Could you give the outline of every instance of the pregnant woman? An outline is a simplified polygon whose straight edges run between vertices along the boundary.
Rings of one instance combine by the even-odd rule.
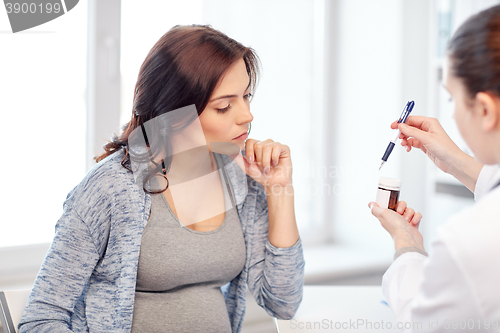
[[[98,162],[67,196],[62,217],[58,220],[54,239],[37,277],[19,327],[21,332],[240,332],[244,316],[247,285],[256,301],[269,315],[290,320],[301,302],[304,273],[303,253],[295,219],[290,147],[269,139],[261,141],[247,138],[252,116],[249,103],[258,77],[257,57],[254,51],[209,26],[176,26],[160,38],[150,51],[141,67],[135,89],[132,116],[121,133],[105,146],[105,153],[95,158]]]

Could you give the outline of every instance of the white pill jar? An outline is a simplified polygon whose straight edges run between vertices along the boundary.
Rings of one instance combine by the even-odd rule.
[[[380,177],[378,182],[378,186],[376,198],[376,201],[379,206],[383,208],[388,208],[395,211],[399,197],[402,180],[390,178]]]

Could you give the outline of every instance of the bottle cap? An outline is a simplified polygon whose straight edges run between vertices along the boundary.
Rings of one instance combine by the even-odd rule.
[[[401,180],[397,179],[390,178],[380,177],[378,182],[378,186],[385,189],[392,190],[400,190],[400,189],[402,182]]]

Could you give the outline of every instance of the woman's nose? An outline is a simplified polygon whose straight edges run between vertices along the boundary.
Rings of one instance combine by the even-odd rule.
[[[245,102],[243,102],[238,113],[237,123],[239,124],[250,123],[252,120],[253,122],[253,116],[250,110],[249,104]]]

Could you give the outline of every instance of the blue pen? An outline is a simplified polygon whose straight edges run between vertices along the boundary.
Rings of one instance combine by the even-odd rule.
[[[391,141],[390,142],[382,158],[381,164],[379,168],[379,171],[383,165],[387,160],[393,149],[401,133],[399,129],[398,129],[395,135]],[[398,123],[405,123],[415,104],[414,101],[409,101],[405,106],[398,121]]]

